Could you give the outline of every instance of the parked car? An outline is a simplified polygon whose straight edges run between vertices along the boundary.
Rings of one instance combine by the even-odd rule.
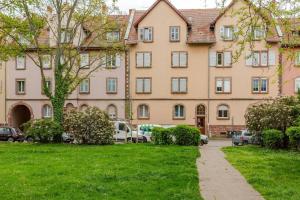
[[[200,143],[201,145],[208,144],[209,141],[208,136],[201,134],[201,139]]]
[[[248,130],[244,130],[237,132],[233,135],[232,140],[233,144],[236,145],[243,145],[251,143],[252,136],[252,132],[251,134]]]
[[[114,121],[115,131],[115,135],[113,136],[116,141],[125,141],[126,137],[127,139],[127,141],[137,142],[149,142],[149,141],[144,135],[140,134],[140,132],[133,129],[133,128],[128,122],[124,121]]]
[[[23,134],[19,129],[7,126],[2,126],[4,127],[0,127],[0,140],[3,141],[7,141],[11,142],[18,141],[24,141],[24,139],[25,139]]]

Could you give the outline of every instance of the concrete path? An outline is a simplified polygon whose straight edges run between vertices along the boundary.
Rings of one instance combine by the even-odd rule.
[[[205,200],[262,200],[264,199],[252,186],[248,184],[243,176],[234,168],[231,165],[224,157],[224,153],[220,149],[226,146],[231,146],[231,141],[222,141],[214,140],[209,142],[209,144],[204,146],[200,148],[201,156],[197,161],[198,171],[200,175],[200,190],[202,195]]]

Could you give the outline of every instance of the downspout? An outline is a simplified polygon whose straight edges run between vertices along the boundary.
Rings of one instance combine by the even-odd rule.
[[[207,104],[208,102],[207,108],[207,112],[208,128],[207,133],[208,131],[209,138],[211,138],[210,125],[210,97],[211,99],[210,90],[210,77],[211,71],[210,67],[211,68],[209,63],[210,61],[210,52],[211,46],[209,46],[208,53],[208,85],[207,83],[208,88],[207,86],[208,92],[207,90],[208,97]]]

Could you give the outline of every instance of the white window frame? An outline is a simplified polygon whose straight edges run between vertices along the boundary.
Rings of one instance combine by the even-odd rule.
[[[41,56],[43,69],[51,69],[52,68],[52,64],[51,55],[43,55]]]
[[[253,39],[255,40],[259,40],[263,39],[264,35],[264,31],[262,27],[260,26],[254,26],[252,27]]]
[[[217,77],[215,81],[215,86],[216,86],[215,90],[217,94],[228,94],[232,92],[232,81],[231,77]],[[225,91],[225,82],[229,82],[229,91]],[[222,88],[221,89],[219,92],[218,88]],[[220,85],[221,83],[221,87]]]
[[[52,118],[53,112],[52,107],[49,105],[47,104],[43,106],[42,109],[42,117],[45,118]]]
[[[296,66],[300,66],[300,51],[297,51],[295,54],[295,64]]]
[[[269,82],[268,78],[267,78],[256,77],[252,78],[252,93],[255,94],[267,94],[269,89]],[[254,86],[254,82],[255,80],[258,84],[258,91],[254,90],[255,89]],[[266,83],[266,90],[262,90],[263,82],[264,80]]]
[[[120,40],[120,31],[109,31],[111,32],[107,32],[106,35],[106,40],[110,42],[119,42]]]
[[[184,68],[188,66],[188,52],[182,51],[173,51],[172,54],[172,67],[175,68]],[[184,60],[185,58],[185,62]]]
[[[138,119],[149,119],[150,117],[150,110],[149,106],[145,104],[142,104],[138,106],[137,113],[138,111],[137,115]]]
[[[178,104],[174,106],[173,117],[173,119],[185,119],[185,106],[180,104]],[[181,114],[182,112],[182,116]]]
[[[79,86],[79,93],[82,94],[89,94],[90,92],[90,79],[86,79],[82,80],[82,81]]]
[[[145,42],[153,42],[153,27],[143,27],[139,29],[139,40]]]
[[[80,56],[80,68],[87,69],[90,67],[90,57],[89,53],[81,53]]]
[[[152,52],[137,52],[136,55],[136,67],[139,68],[151,68],[152,64]],[[149,60],[147,63],[147,58],[149,58]],[[141,61],[138,60],[141,59]],[[140,62],[142,63],[139,63]]]
[[[300,91],[300,77],[296,77],[298,78],[295,78],[294,85],[295,83],[295,93],[299,93]]]
[[[26,68],[26,56],[24,55],[20,55],[22,56],[17,56],[16,59],[16,69],[19,70],[25,70]],[[20,61],[23,60],[23,64],[21,65]]]
[[[117,119],[118,118],[118,114],[117,107],[113,104],[112,104],[108,106],[107,109],[107,113],[110,119]],[[114,112],[111,113],[110,110],[111,112],[111,108]]]
[[[72,30],[68,29],[62,29],[61,32],[61,38],[60,43],[63,44],[70,43],[71,41],[72,34]]]
[[[136,94],[148,94],[152,93],[152,79],[148,77],[143,77],[141,78],[136,78]],[[141,86],[142,90],[140,91],[139,91],[139,81],[142,81],[142,88]],[[146,85],[146,81],[149,81],[149,92],[147,89]]]
[[[180,26],[171,26],[170,29],[170,41],[173,42],[179,42],[180,40]]]
[[[232,26],[223,26],[223,33],[222,37],[224,41],[232,41],[234,38],[234,27]]]
[[[107,80],[106,85],[107,83],[106,92],[109,94],[116,94],[117,92],[118,79],[116,78],[115,78],[109,77],[111,78],[107,78]]]
[[[186,77],[175,77],[171,78],[171,88],[172,94],[186,94],[188,91],[188,78]],[[182,87],[183,82],[181,81],[185,81],[185,88]],[[174,85],[175,83],[176,85]],[[176,86],[176,88],[174,87]]]
[[[16,82],[16,94],[18,95],[22,95],[26,93],[26,80],[24,79],[17,79]],[[22,83],[21,85],[19,84]]]
[[[220,119],[230,119],[230,109],[228,105],[224,104],[220,105],[217,107],[217,118]],[[228,116],[225,116],[225,112],[227,115]]]

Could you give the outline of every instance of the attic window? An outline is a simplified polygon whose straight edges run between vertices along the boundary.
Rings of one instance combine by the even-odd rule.
[[[116,42],[120,41],[120,32],[118,31],[110,31],[112,32],[108,32],[107,31],[106,36],[107,41],[112,42]]]
[[[152,42],[153,40],[153,28],[151,27],[142,27],[144,28],[140,28],[139,31],[139,40],[145,42]]]

